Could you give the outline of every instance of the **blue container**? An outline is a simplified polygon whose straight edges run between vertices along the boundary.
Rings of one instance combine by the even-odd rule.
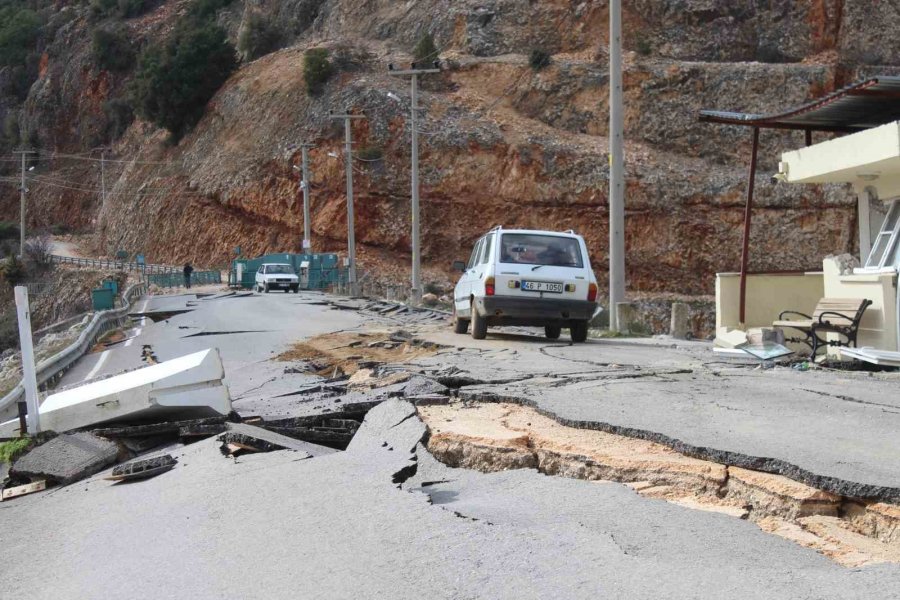
[[[93,311],[99,311],[114,309],[114,302],[115,296],[112,289],[105,287],[103,288],[95,289],[91,292]]]
[[[107,288],[112,290],[114,296],[118,296],[118,282],[115,280],[103,280],[102,284],[104,288]]]

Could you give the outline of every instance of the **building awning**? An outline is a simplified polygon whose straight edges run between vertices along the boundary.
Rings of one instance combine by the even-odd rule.
[[[853,132],[871,128],[895,121],[900,120],[900,77],[886,76],[860,81],[819,99],[785,112],[768,114],[741,113],[715,110],[702,110],[698,119],[702,122],[715,123],[760,128],[787,129],[813,131]]]
[[[896,195],[896,181],[900,176],[900,122],[895,121],[878,127],[839,137],[810,146],[782,153],[779,169],[781,178],[788,183],[849,183],[864,186],[892,183],[892,196]],[[890,196],[879,193],[879,197],[886,198]]]
[[[746,286],[749,258],[749,244],[760,129],[803,130],[806,134],[806,147],[812,146],[812,131],[852,133],[874,128],[900,120],[900,77],[884,76],[860,81],[805,105],[781,113],[763,114],[740,113],[709,110],[700,111],[699,120],[703,122],[748,127],[752,128],[752,140],[742,240],[739,321],[745,323]],[[862,175],[869,176],[876,174],[867,172]],[[804,176],[795,170],[795,176]]]

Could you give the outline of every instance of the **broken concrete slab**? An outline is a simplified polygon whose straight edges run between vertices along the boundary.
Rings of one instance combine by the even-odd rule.
[[[408,398],[412,397],[442,395],[449,395],[449,388],[438,382],[428,378],[420,376],[414,376],[409,381],[404,388],[404,396]]]
[[[92,425],[126,419],[139,421],[226,415],[231,412],[231,399],[227,387],[223,385],[224,369],[217,349],[212,348],[55,393],[46,398],[40,406],[40,420],[42,429],[62,432]],[[19,424],[17,419],[0,424],[0,437],[13,437],[18,433]]]
[[[191,428],[220,425],[224,424],[228,420],[223,416],[200,419],[173,421],[140,425],[100,428],[91,430],[94,434],[108,438],[126,438],[170,434],[178,434],[182,428]]]
[[[450,397],[448,396],[437,394],[427,394],[429,395],[411,396],[407,396],[406,399],[417,406],[424,406],[445,405],[450,403]]]
[[[228,423],[228,431],[251,438],[289,450],[306,454],[309,457],[313,457],[331,454],[338,451],[331,448],[303,441],[266,429],[243,423]]]
[[[376,449],[383,450],[394,446],[385,444],[388,430],[392,439],[405,440],[404,447],[396,449],[403,452],[414,453],[417,443],[425,438],[427,432],[425,424],[417,417],[415,407],[408,402],[398,399],[391,399],[381,403],[367,413],[362,425],[348,447],[348,452],[363,452]]]
[[[118,455],[118,447],[116,443],[87,432],[79,432],[72,434],[62,434],[33,449],[14,463],[10,471],[13,476],[47,478],[62,484],[68,484],[94,474],[115,462]]]
[[[125,437],[119,438],[120,443],[131,452],[137,454],[142,453],[157,447],[165,443],[171,439],[170,435],[163,434],[159,435],[136,437]]]
[[[226,430],[226,426],[224,422],[223,423],[207,424],[201,424],[191,423],[181,426],[178,431],[179,437],[186,438],[208,437],[219,434]]]

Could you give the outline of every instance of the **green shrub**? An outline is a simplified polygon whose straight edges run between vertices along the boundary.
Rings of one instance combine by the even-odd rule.
[[[3,84],[0,88],[0,96],[9,96],[15,98],[20,102],[24,102],[30,90],[31,86],[37,78],[38,74],[38,70],[39,56],[35,51],[27,55],[25,59],[25,63],[21,65],[15,65],[7,67],[6,75],[3,79]]]
[[[643,56],[648,56],[652,53],[652,48],[651,44],[648,39],[642,36],[639,36],[636,42],[636,49],[637,53]]]
[[[19,240],[19,226],[17,223],[4,221],[0,223],[0,241],[5,240]]]
[[[189,4],[187,14],[189,17],[199,21],[212,19],[221,9],[231,4],[233,0],[195,0]]]
[[[134,120],[134,112],[132,107],[126,100],[119,98],[113,98],[104,103],[104,112],[106,119],[106,139],[109,141],[117,140],[122,136]]]
[[[430,33],[427,33],[420,38],[413,51],[414,60],[418,63],[432,62],[438,59],[439,52]]]
[[[238,48],[247,60],[253,60],[279,49],[283,43],[283,35],[279,28],[263,15],[255,14],[249,18],[246,26],[239,37]]]
[[[110,17],[125,18],[132,18],[144,14],[156,6],[158,0],[91,0],[90,7],[90,15],[93,20],[97,20]]]
[[[18,146],[20,142],[20,132],[18,115],[15,111],[10,111],[5,115],[3,123],[2,137],[4,144],[10,147]]]
[[[117,5],[117,13],[120,18],[132,18],[143,14],[147,12],[156,5],[156,0],[118,0]]]
[[[28,267],[34,272],[43,273],[53,267],[52,256],[53,242],[49,235],[38,235],[27,240],[24,249],[24,257]]]
[[[377,161],[383,159],[383,152],[382,148],[375,146],[367,146],[360,148],[357,152],[357,157],[364,161]]]
[[[151,47],[142,54],[131,89],[135,111],[146,119],[168,130],[176,142],[202,118],[206,105],[238,65],[235,49],[228,41],[225,31],[217,25],[186,22],[181,24],[165,44]]]
[[[89,7],[89,15],[92,20],[98,20],[112,15],[115,11],[117,7],[117,0],[91,0]]]
[[[32,445],[33,439],[26,437],[21,437],[21,438],[10,440],[6,442],[0,443],[0,463],[5,463],[10,464],[16,460],[21,455]]]
[[[17,350],[19,347],[18,324],[16,309],[12,307],[0,310],[0,353],[9,349]],[[10,390],[17,382],[13,381],[8,383]]]
[[[121,26],[113,28],[100,28],[94,31],[92,43],[92,55],[95,62],[101,69],[120,72],[128,70],[134,64],[135,54],[127,29]]]
[[[536,71],[539,71],[550,65],[551,57],[549,53],[542,49],[536,48],[531,51],[529,59],[529,63],[532,69]]]
[[[308,95],[316,95],[322,92],[324,85],[332,75],[334,71],[333,67],[329,60],[328,50],[323,48],[314,48],[306,51],[304,58],[304,78]]]
[[[330,59],[334,72],[349,72],[363,70],[372,60],[373,56],[364,48],[353,47],[348,44],[343,43],[332,47],[330,54]]]
[[[33,52],[39,36],[42,23],[41,19],[36,12],[26,9],[18,10],[11,6],[0,9],[0,66],[24,66],[29,55]]]
[[[26,277],[26,271],[22,262],[14,255],[0,263],[0,275],[3,279],[10,287],[14,287],[24,281]]]

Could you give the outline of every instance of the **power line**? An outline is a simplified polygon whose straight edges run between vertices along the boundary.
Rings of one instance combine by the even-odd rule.
[[[201,192],[180,192],[172,193],[168,192],[163,188],[150,188],[149,191],[135,192],[126,192],[106,191],[107,196],[132,197],[140,198],[160,194],[170,197],[191,198],[204,197],[208,197],[212,194]],[[89,188],[65,185],[41,180],[33,176],[32,181],[36,184],[88,194],[98,194],[102,191],[101,188]],[[17,181],[12,178],[0,178],[9,183],[16,183]]]

